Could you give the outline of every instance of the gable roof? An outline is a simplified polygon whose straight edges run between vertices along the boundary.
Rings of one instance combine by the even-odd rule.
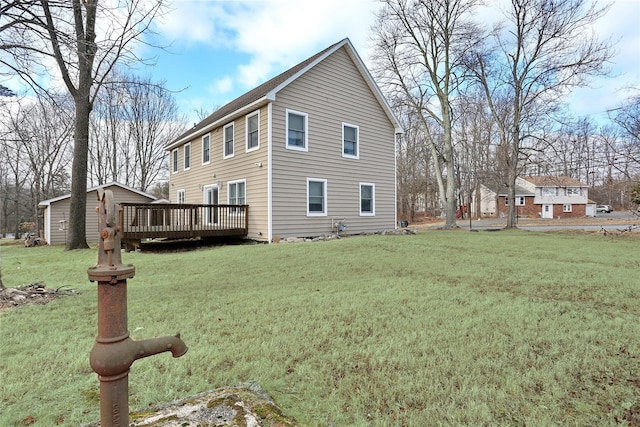
[[[497,188],[494,186],[484,184],[480,184],[490,191],[497,195],[502,196],[508,195],[508,188],[504,185],[500,185],[500,188]],[[517,197],[522,196],[534,196],[535,194],[528,189],[516,183],[515,190],[515,194]]]
[[[156,200],[156,197],[152,195],[135,189],[123,184],[114,181],[109,183],[93,187],[87,189],[87,193],[98,190],[100,188],[106,189],[110,187],[116,186],[131,192],[138,194],[151,200]],[[43,201],[38,203],[38,208],[44,208],[51,205],[51,204],[62,200],[68,199],[72,196],[69,194]]]
[[[581,182],[573,178],[565,176],[524,176],[521,178],[533,184],[537,187],[588,187],[588,185]]]
[[[367,84],[382,107],[389,119],[394,125],[397,133],[403,133],[400,125],[384,96],[348,38],[332,45],[237,98],[226,104],[198,123],[192,128],[175,139],[165,147],[165,150],[172,150],[193,138],[203,134],[232,120],[269,102],[275,101],[277,93],[343,46],[346,49]]]

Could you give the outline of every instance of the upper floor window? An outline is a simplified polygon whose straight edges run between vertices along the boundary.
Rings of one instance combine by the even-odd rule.
[[[190,169],[191,161],[191,143],[187,143],[184,147],[184,169],[186,170]]]
[[[246,117],[246,150],[249,151],[259,148],[259,112],[257,112]]]
[[[186,195],[185,190],[178,190],[177,193],[177,203],[180,204],[184,204]]]
[[[308,151],[307,140],[308,142],[308,116],[306,113],[302,113],[290,110],[286,110],[286,135],[287,140],[286,147],[292,149],[303,151]]]
[[[514,198],[516,202],[515,205],[518,206],[524,206],[525,204],[525,197],[519,196]],[[507,206],[509,205],[509,201],[508,197],[505,197],[505,206]]]
[[[568,197],[569,196],[580,196],[580,188],[578,187],[569,187],[566,189]]]
[[[541,195],[544,196],[556,196],[556,188],[554,187],[542,187],[541,191]]]
[[[375,215],[375,184],[361,183],[360,186],[360,215],[365,216],[370,215]]]
[[[209,134],[202,136],[202,164],[206,164],[210,162],[210,134]]]
[[[234,156],[234,123],[230,123],[223,128],[224,148],[224,153],[223,157],[226,158]]]
[[[178,149],[174,149],[171,154],[172,158],[172,171],[173,173],[177,173],[178,171],[178,157],[179,159],[178,153]]]
[[[327,216],[327,180],[321,179],[315,179],[307,178],[307,216]]]
[[[356,126],[350,125],[343,123],[342,129],[343,141],[343,156],[345,157],[358,158],[359,154],[359,128]]]

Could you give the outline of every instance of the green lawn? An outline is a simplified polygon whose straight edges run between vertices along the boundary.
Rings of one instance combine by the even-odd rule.
[[[432,425],[551,426],[625,426],[640,422],[640,239],[636,236],[512,231],[495,232],[431,231],[417,235],[353,237],[329,242],[217,247],[177,253],[123,253],[123,262],[136,265],[136,276],[128,281],[129,329],[136,340],[180,332],[190,350],[178,360],[165,353],[136,361],[129,374],[131,411],[186,397],[203,391],[256,380],[285,412],[307,426],[416,426]],[[97,332],[96,284],[88,281],[87,268],[95,264],[96,249],[65,252],[61,246],[33,248],[1,246],[2,280],[10,288],[43,280],[49,289],[67,285],[81,292],[43,306],[27,306],[0,312],[0,426],[20,426],[26,417],[33,416],[36,426],[77,425],[99,419],[98,381],[87,360]]]

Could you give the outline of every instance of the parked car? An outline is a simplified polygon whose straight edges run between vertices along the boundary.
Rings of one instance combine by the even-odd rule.
[[[602,212],[609,213],[613,211],[614,210],[612,206],[610,205],[597,205],[596,208],[596,212]]]

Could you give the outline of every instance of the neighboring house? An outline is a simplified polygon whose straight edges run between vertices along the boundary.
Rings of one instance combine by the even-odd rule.
[[[555,218],[582,217],[591,214],[591,203],[588,198],[588,185],[569,177],[563,176],[556,177],[550,176],[527,176],[517,178],[515,200],[518,216],[525,217]],[[481,212],[483,216],[497,215],[502,217],[507,215],[509,201],[506,187],[493,189],[481,184],[480,196]]]
[[[372,232],[396,228],[396,185],[395,138],[401,129],[387,102],[349,40],[344,39],[225,105],[164,148],[169,152],[170,176],[170,196],[172,203],[203,204],[236,204],[249,206],[248,238],[271,242],[280,238],[320,236],[342,231],[349,233]]]
[[[150,203],[156,199],[154,196],[134,189],[122,184],[115,182],[94,187],[87,190],[86,213],[86,236],[87,242],[97,242],[100,236],[98,228],[98,217],[96,212],[96,208],[99,203],[97,196],[97,190],[101,188],[112,191],[115,203],[122,203],[126,202],[135,203]],[[66,195],[40,202],[38,207],[43,209],[44,223],[44,232],[43,236],[49,244],[62,244],[66,243],[66,237],[69,227],[68,218],[70,203],[70,195]]]

